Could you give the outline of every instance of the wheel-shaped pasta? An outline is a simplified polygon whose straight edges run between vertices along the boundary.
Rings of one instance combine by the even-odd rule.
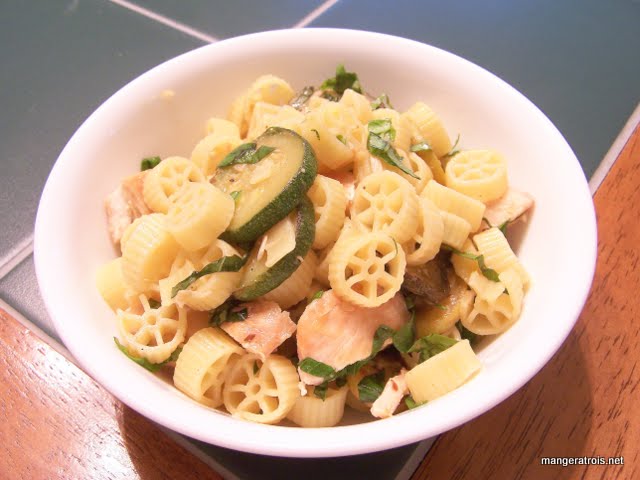
[[[372,118],[372,111],[370,102],[365,96],[350,89],[346,89],[339,101],[339,103],[344,105],[351,110],[362,124],[367,124]]]
[[[184,393],[195,400],[210,407],[219,407],[222,403],[222,388],[226,369],[243,353],[243,349],[220,329],[210,327],[199,330],[193,334],[185,344],[176,362],[173,380],[176,387]]]
[[[189,285],[186,289],[178,291],[174,298],[175,302],[180,306],[187,306],[195,310],[203,311],[213,309],[224,303],[238,286],[242,278],[242,272],[228,272],[222,271],[205,275]],[[192,256],[194,266],[199,270],[208,264],[227,256],[240,256],[237,250],[227,243],[218,239],[204,252]]]
[[[166,277],[177,254],[179,247],[177,243],[166,227],[166,216],[162,214],[150,214],[141,217],[140,222],[130,234],[123,248],[122,261],[122,272],[124,280],[127,286],[136,293],[145,292],[153,288],[160,279]]]
[[[421,196],[430,200],[440,209],[451,213],[466,220],[469,224],[472,232],[477,231],[481,224],[486,206],[481,202],[438,183],[434,180],[430,180],[421,193]]]
[[[446,211],[441,211],[440,214],[443,222],[444,230],[442,243],[458,249],[460,249],[469,236],[471,229],[470,223],[463,218]]]
[[[171,203],[170,198],[175,193],[187,182],[205,182],[205,177],[196,164],[185,158],[176,156],[167,158],[154,167],[145,178],[143,190],[144,200],[147,205],[155,212],[166,213]]]
[[[501,333],[507,330],[518,318],[521,312],[523,295],[523,288],[521,280],[518,273],[513,269],[509,269],[499,275],[500,282],[496,284],[501,285],[504,292],[494,299],[481,297],[480,295],[476,295],[472,310],[467,316],[461,316],[461,322],[468,330],[479,335],[491,335]]]
[[[259,77],[249,88],[244,97],[244,101],[240,102],[242,105],[242,120],[239,126],[240,130],[241,136],[247,135],[249,124],[252,117],[254,108],[258,102],[262,102],[275,105],[285,105],[294,97],[295,93],[289,84],[283,79],[273,75],[268,74]]]
[[[125,284],[122,272],[122,258],[118,257],[100,266],[96,273],[95,279],[98,290],[105,301],[113,311],[120,309],[124,310],[129,306],[127,288]]]
[[[264,362],[256,354],[247,354],[240,357],[227,372],[225,376],[223,390],[223,399],[225,408],[235,417],[254,422],[272,424],[284,419],[300,396],[298,386],[299,378],[295,367],[290,360],[279,355],[269,355]]]
[[[195,145],[190,157],[191,161],[199,168],[203,175],[207,177],[213,174],[218,165],[230,151],[240,145],[241,141],[239,135],[231,135],[219,133],[211,133],[206,136]]]
[[[288,413],[287,418],[302,427],[311,428],[331,427],[336,425],[342,419],[348,388],[345,386],[338,389],[328,388],[324,399],[316,397],[313,393],[313,387],[309,387],[309,393],[305,396],[298,398],[290,412]]]
[[[444,225],[440,211],[432,202],[425,198],[419,198],[420,215],[418,217],[418,226],[416,231],[412,238],[407,241],[403,246],[405,252],[408,265],[421,265],[434,258],[439,251],[444,238]]]
[[[485,203],[495,200],[503,196],[508,189],[507,167],[504,158],[495,151],[487,150],[467,150],[454,155],[447,163],[445,169],[446,185],[455,190]]]
[[[370,155],[368,151],[362,151],[357,153],[354,160],[354,173],[359,183],[369,175],[376,172],[387,170],[398,174],[412,185],[417,193],[421,193],[428,181],[434,178],[431,170],[424,160],[413,152],[406,153],[398,148],[397,152],[404,162],[404,165],[412,171],[419,178],[409,175],[398,168],[385,162],[378,157]]]
[[[184,341],[187,325],[186,311],[173,305],[163,306],[151,310],[147,299],[143,296],[142,304],[144,309],[142,314],[119,310],[117,314],[118,326],[121,342],[132,355],[144,358],[156,364],[167,360],[177,347]]]
[[[280,285],[263,296],[264,299],[274,301],[283,309],[291,307],[305,298],[308,292],[316,270],[318,263],[317,257],[313,251],[309,250],[299,267]]]
[[[263,102],[258,102],[255,106],[250,120],[247,134],[247,138],[252,139],[256,138],[262,134],[268,127],[279,127],[293,129],[303,121],[305,117],[303,113],[288,105],[275,105]]]
[[[421,403],[433,400],[456,389],[466,382],[477,372],[481,369],[481,364],[470,345],[468,340],[462,340],[413,368],[405,375],[406,382],[412,397],[415,401]]]
[[[315,249],[322,249],[336,240],[344,224],[347,201],[345,190],[341,183],[336,180],[318,174],[307,194],[314,206],[316,228],[314,241],[312,247]]]
[[[384,171],[370,175],[360,182],[356,189],[354,198],[351,207],[351,218],[358,228],[368,231],[377,231],[386,233],[400,243],[407,241],[415,234],[417,227],[415,220],[419,212],[418,197],[412,185],[399,175],[388,171]]]
[[[398,245],[396,241],[386,233],[377,232],[365,232],[348,237],[348,241],[338,241],[329,258],[329,278],[330,284],[335,293],[348,302],[364,307],[375,307],[381,305],[391,299],[400,289],[403,281],[406,265],[406,260],[404,252]]]
[[[198,250],[209,245],[227,228],[233,216],[235,205],[233,198],[209,183],[187,183],[175,195],[167,214],[167,226],[169,231],[185,250],[192,251]]]
[[[480,253],[483,254],[486,266],[495,270],[499,274],[509,269],[513,269],[518,273],[525,288],[527,287],[530,281],[529,275],[511,248],[504,234],[498,228],[492,227],[478,234],[474,235],[473,239]]]
[[[206,127],[206,131],[207,135],[215,134],[220,137],[228,136],[235,137],[240,137],[240,133],[237,125],[231,121],[217,117],[213,117],[207,120]]]
[[[413,125],[413,139],[416,144],[424,141],[428,143],[438,157],[442,157],[450,151],[452,147],[449,136],[440,119],[432,109],[422,102],[417,102],[403,114]]]

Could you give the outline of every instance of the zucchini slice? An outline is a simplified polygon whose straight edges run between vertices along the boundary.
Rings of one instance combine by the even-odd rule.
[[[304,195],[297,207],[283,222],[292,222],[295,226],[295,245],[293,249],[269,267],[269,257],[263,254],[261,247],[262,242],[256,242],[251,252],[248,260],[243,270],[243,277],[239,289],[234,292],[234,296],[241,301],[249,301],[261,296],[276,288],[290,276],[300,265],[304,257],[311,247],[315,234],[315,218],[313,205],[307,197]],[[277,227],[266,232],[268,238],[271,232],[285,234],[290,229]],[[275,244],[288,240],[284,239],[273,239]]]
[[[312,148],[307,141],[293,131],[278,127],[270,127],[255,142],[258,149],[264,146],[276,149],[255,163],[241,163],[217,168],[210,182],[225,192],[234,196],[236,202],[234,215],[227,230],[219,237],[225,241],[239,243],[252,242],[289,214],[299,203],[313,183],[317,173],[317,162]]]

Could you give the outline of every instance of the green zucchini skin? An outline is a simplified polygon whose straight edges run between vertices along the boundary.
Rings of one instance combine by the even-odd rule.
[[[310,144],[302,137],[292,130],[279,127],[270,127],[256,140],[259,144],[261,139],[275,135],[290,135],[303,144],[303,157],[300,168],[278,195],[261,210],[254,215],[247,223],[234,230],[227,230],[219,237],[223,240],[233,243],[245,243],[254,241],[290,213],[305,195],[313,183],[317,174],[318,166],[314,151]]]
[[[297,207],[296,224],[296,243],[294,249],[253,281],[251,284],[245,286],[234,292],[234,297],[242,301],[250,301],[263,295],[276,288],[288,278],[300,265],[303,259],[310,249],[315,237],[315,219],[313,203],[304,195]],[[260,248],[257,244],[253,248]]]

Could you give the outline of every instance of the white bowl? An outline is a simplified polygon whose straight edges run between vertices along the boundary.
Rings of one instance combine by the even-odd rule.
[[[120,400],[157,423],[200,440],[233,449],[271,455],[298,457],[344,456],[392,448],[440,434],[487,411],[521,387],[551,358],[571,330],[585,301],[593,275],[596,255],[596,226],[592,200],[581,167],[564,138],[539,109],[509,85],[478,66],[443,50],[405,39],[369,32],[328,29],[270,31],[231,39],[190,51],[149,71],[119,90],[89,117],[66,145],[51,173],[40,201],[35,230],[35,258],[38,280],[48,311],[62,340],[88,373]],[[484,347],[479,355],[484,367],[480,374],[459,389],[420,408],[381,421],[323,429],[309,429],[255,424],[235,419],[195,403],[169,384],[130,361],[115,348],[112,338],[116,333],[114,316],[98,294],[93,280],[96,268],[116,255],[109,241],[103,211],[103,199],[123,177],[138,170],[140,158],[151,155],[187,155],[202,136],[204,121],[214,114],[224,116],[230,102],[260,74],[272,73],[288,80],[296,89],[319,82],[332,75],[338,62],[359,74],[363,86],[369,93],[388,93],[395,107],[402,109],[421,99],[439,113],[453,138],[459,131],[463,147],[496,148],[507,157],[511,184],[534,195],[537,204],[518,254],[533,279],[520,320],[511,329]],[[160,94],[167,89],[176,93],[170,100]]]

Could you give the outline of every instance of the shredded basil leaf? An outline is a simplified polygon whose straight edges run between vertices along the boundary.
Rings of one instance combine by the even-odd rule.
[[[347,145],[347,141],[346,141],[345,137],[339,134],[335,136],[339,141],[345,145]]]
[[[340,100],[340,96],[336,93],[331,91],[326,90],[321,93],[321,98],[324,98],[328,100],[336,102]]]
[[[371,106],[372,110],[375,110],[381,108],[393,108],[393,107],[387,94],[383,93],[383,94],[379,95],[376,99],[371,102]]]
[[[238,200],[238,199],[242,192],[240,191],[234,191],[230,193],[230,195],[236,203]]]
[[[344,387],[342,386],[346,385],[347,381],[346,377],[340,377],[335,380],[335,383],[338,388]]]
[[[410,149],[411,152],[430,151],[432,151],[432,147],[426,142],[422,142],[418,143],[411,146]]]
[[[498,282],[500,281],[498,273],[493,269],[487,267],[484,261],[484,255],[477,255],[468,252],[464,252],[450,246],[443,244],[441,248],[450,251],[454,254],[473,260],[477,261],[477,262],[482,274],[491,281]]]
[[[162,368],[166,364],[170,362],[176,361],[182,350],[182,347],[178,347],[166,360],[160,363],[153,363],[145,358],[135,356],[130,354],[126,347],[120,343],[116,336],[114,337],[114,341],[117,347],[123,354],[136,363],[151,372],[156,372]]]
[[[378,371],[380,372],[363,377],[358,384],[358,393],[359,399],[363,402],[374,402],[381,394],[384,388],[384,370]]]
[[[510,222],[509,220],[506,220],[501,224],[497,226],[492,225],[487,218],[483,217],[483,221],[487,224],[489,228],[498,228],[502,233],[502,234],[506,236],[506,231],[507,227]]]
[[[435,307],[443,311],[446,311],[447,310],[445,306],[439,303],[434,304]]]
[[[175,297],[179,291],[187,288],[195,281],[201,277],[210,274],[221,272],[236,272],[240,270],[246,261],[247,257],[241,257],[237,255],[226,256],[206,265],[205,267],[198,271],[194,271],[187,277],[174,286],[171,293],[171,298]]]
[[[318,140],[320,140],[320,135],[317,129],[311,129],[312,132],[314,132]]]
[[[394,333],[392,339],[394,347],[401,353],[407,353],[413,345],[415,341],[415,311],[410,310],[411,315],[409,321]]]
[[[238,302],[234,300],[228,300],[210,312],[209,324],[212,326],[219,326],[226,322],[233,322],[244,321],[247,317],[248,313],[247,308],[238,309]]]
[[[162,303],[152,298],[149,298],[148,300],[150,308],[152,309],[156,309],[160,307]]]
[[[455,324],[460,333],[462,339],[466,339],[471,343],[472,343],[476,340],[477,336],[478,335],[470,331],[459,321]]]
[[[335,76],[324,81],[320,88],[324,90],[333,90],[340,98],[346,89],[351,89],[358,93],[362,93],[361,85],[360,85],[357,74],[353,72],[347,72],[343,64],[339,64],[336,68],[336,72]]]
[[[407,395],[404,400],[406,405],[408,409],[413,409],[419,406],[423,405],[423,403],[418,403],[413,399],[411,395]]]
[[[324,401],[326,398],[326,396],[328,388],[328,382],[326,381],[321,384],[317,386],[315,386],[313,392],[315,397],[319,398]]]
[[[460,150],[456,148],[459,142],[460,138],[460,134],[458,134],[455,142],[450,151],[443,156],[447,158],[451,157],[460,152]]]
[[[224,157],[224,159],[218,164],[218,168],[226,167],[237,164],[254,164],[266,157],[276,149],[273,147],[263,145],[258,148],[256,143],[246,143],[237,147]]]
[[[321,298],[324,293],[324,291],[323,290],[319,290],[309,299],[308,304],[312,303],[313,301],[318,299]]]
[[[301,110],[312,95],[316,89],[312,86],[305,86],[299,95],[290,101],[289,105],[297,110]]]
[[[414,344],[408,351],[408,353],[419,352],[419,362],[421,363],[430,358],[442,352],[456,343],[457,341],[449,337],[437,334],[431,334],[420,338]]]
[[[334,380],[337,374],[334,368],[324,363],[317,361],[310,357],[307,357],[298,363],[298,368],[302,371],[311,375],[319,377],[324,379],[328,381]]]
[[[154,157],[149,157],[145,158],[141,161],[140,168],[141,171],[143,171],[151,169],[158,165],[161,161],[161,158],[158,156],[152,156]]]
[[[388,164],[400,169],[403,172],[417,179],[421,179],[416,174],[404,165],[404,161],[393,147],[391,143],[395,136],[395,131],[391,125],[391,121],[386,118],[381,120],[374,120],[368,123],[369,133],[367,144],[367,148],[370,153],[384,161]]]

